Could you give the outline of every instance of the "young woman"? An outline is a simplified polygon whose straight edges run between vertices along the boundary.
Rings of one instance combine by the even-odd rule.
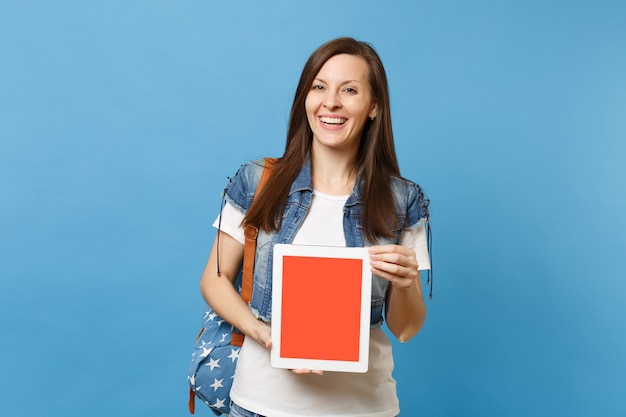
[[[401,177],[394,148],[386,74],[377,53],[368,44],[349,38],[339,38],[322,45],[309,58],[302,72],[292,107],[285,151],[278,160],[262,193],[253,198],[263,167],[262,161],[248,163],[242,166],[225,190],[226,204],[221,213],[219,245],[214,245],[201,280],[201,291],[208,304],[222,317],[247,335],[240,353],[231,395],[231,416],[293,417],[298,416],[352,416],[393,417],[400,413],[393,376],[393,361],[390,342],[380,327],[384,315],[390,331],[402,342],[409,340],[422,328],[426,313],[419,272],[430,267],[425,228],[428,218],[428,202],[419,186]],[[270,366],[270,350],[272,249],[275,243],[360,247],[368,247],[373,275],[369,368],[366,374],[304,370],[275,369]],[[243,228],[245,224],[259,225],[252,300],[247,306],[232,285],[241,267],[243,256]]]

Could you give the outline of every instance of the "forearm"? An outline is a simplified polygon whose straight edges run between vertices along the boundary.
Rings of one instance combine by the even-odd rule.
[[[426,307],[423,299],[420,282],[418,277],[408,288],[400,287],[390,284],[387,294],[386,311],[386,318],[389,329],[400,342],[406,342],[416,335],[422,327],[426,317]]]
[[[222,318],[233,325],[244,334],[250,335],[259,324],[247,305],[233,286],[229,279],[222,273],[220,277],[214,277],[207,280],[203,279],[201,283],[201,292],[208,305]]]
[[[231,237],[222,232],[220,244],[220,251],[223,255],[220,259],[220,275],[217,274],[217,244],[213,247],[200,282],[200,290],[203,297],[212,309],[222,318],[233,325],[247,336],[258,337],[258,328],[261,323],[254,317],[249,308],[235,289],[233,283],[240,269],[243,256],[243,246]]]

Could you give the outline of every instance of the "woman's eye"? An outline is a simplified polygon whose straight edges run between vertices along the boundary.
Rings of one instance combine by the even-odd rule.
[[[351,87],[347,87],[343,90],[346,92],[351,93],[357,93],[356,89],[355,89]]]
[[[321,85],[313,85],[311,89],[314,90],[322,90],[324,87]]]

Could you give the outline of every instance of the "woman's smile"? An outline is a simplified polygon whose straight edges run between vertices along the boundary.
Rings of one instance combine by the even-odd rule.
[[[341,128],[346,123],[348,119],[344,117],[340,116],[334,116],[319,116],[319,119],[323,127],[332,130]]]

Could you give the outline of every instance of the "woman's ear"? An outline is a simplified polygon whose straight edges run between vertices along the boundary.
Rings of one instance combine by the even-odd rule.
[[[377,114],[377,104],[374,104],[371,109],[369,115],[370,120],[374,120],[376,118]]]

